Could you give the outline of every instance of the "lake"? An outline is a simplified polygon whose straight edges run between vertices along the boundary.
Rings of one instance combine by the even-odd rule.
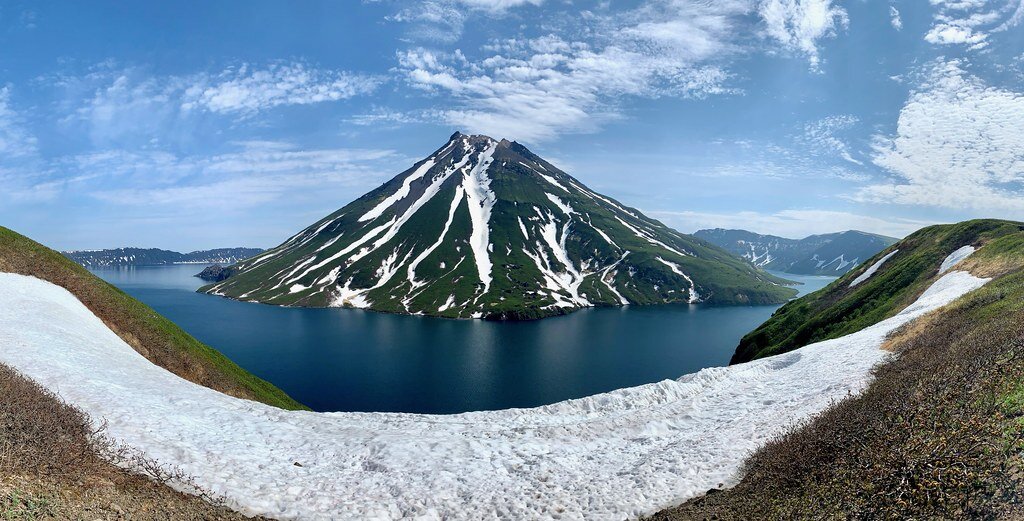
[[[580,310],[569,315],[530,322],[491,322],[475,320],[454,320],[385,314],[353,309],[317,309],[287,308],[240,302],[195,292],[204,282],[194,276],[204,265],[175,265],[91,270],[97,275],[141,300],[203,342],[215,348],[246,369],[280,387],[291,396],[317,411],[373,411],[439,413],[531,407],[681,376],[708,367],[727,364],[740,338],[766,320],[779,306],[717,307],[694,305],[634,306]],[[775,274],[805,284],[797,287],[804,294],[825,286],[834,278]]]

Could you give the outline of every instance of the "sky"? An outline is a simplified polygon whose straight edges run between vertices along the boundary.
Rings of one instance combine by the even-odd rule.
[[[229,246],[270,247],[401,172],[439,147],[456,130],[518,141],[591,187],[687,233],[710,227],[740,228],[791,237],[853,229],[901,237],[923,226],[978,217],[1024,218],[1024,1],[628,0],[420,0],[96,2],[6,2],[0,3],[0,223],[57,249],[156,247],[182,251]]]

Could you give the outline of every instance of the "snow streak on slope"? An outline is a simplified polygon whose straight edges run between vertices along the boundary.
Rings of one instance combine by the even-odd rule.
[[[851,282],[850,287],[853,287],[867,280],[890,258],[900,251],[896,249],[884,256],[868,268]]]
[[[229,505],[244,512],[286,519],[389,519],[418,516],[425,519],[622,519],[649,513],[687,499],[723,483],[736,483],[744,456],[795,423],[866,387],[872,367],[888,355],[879,348],[888,332],[983,285],[988,280],[953,271],[935,282],[915,303],[897,315],[860,332],[746,364],[708,369],[681,378],[538,407],[440,416],[410,414],[291,412],[228,396],[188,382],[145,360],[64,289],[34,278],[0,273],[0,362],[17,369],[87,413],[94,422],[107,421],[107,433],[164,464],[175,465],[195,477],[197,485],[225,497]]]
[[[408,271],[408,279],[414,291],[426,283],[417,281],[415,275],[415,269],[422,261],[436,250],[446,239],[450,228],[453,222],[457,207],[461,204],[465,191],[461,185],[455,188],[455,195],[450,206],[448,216],[443,229],[437,240],[427,248],[409,264]],[[450,302],[444,306],[445,309],[451,306]]]
[[[381,215],[389,208],[402,199],[409,195],[412,183],[421,178],[435,165],[434,157],[426,161],[410,175],[404,179],[400,189],[386,198],[376,206],[358,219],[360,222],[369,221],[375,219]]]
[[[495,193],[489,189],[491,181],[487,174],[497,142],[490,145],[481,155],[472,169],[465,174],[462,186],[465,191],[469,205],[472,228],[470,242],[480,279],[484,286],[481,294],[486,293],[490,287],[492,279],[491,271],[492,265],[490,258],[489,222],[492,209],[496,201]]]
[[[974,247],[970,245],[966,245],[956,250],[945,258],[941,265],[938,273],[942,274],[946,272],[968,257],[976,251]]]
[[[622,219],[617,216],[615,218],[624,226],[636,234],[640,238],[650,243],[664,248],[680,256],[686,257],[688,253],[678,250],[652,237],[650,233],[641,230],[627,223]]]
[[[660,257],[656,257],[658,261],[670,267],[673,272],[682,277],[690,284],[689,295],[689,303],[693,304],[699,302],[700,298],[695,285],[691,278],[683,272],[678,264],[666,260]]]

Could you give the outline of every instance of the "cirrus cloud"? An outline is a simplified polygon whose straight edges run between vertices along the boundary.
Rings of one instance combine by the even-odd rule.
[[[37,149],[37,138],[26,128],[24,117],[12,107],[10,102],[11,86],[0,87],[0,160],[9,160],[13,158],[23,158],[34,155]]]
[[[200,72],[184,75],[152,75],[140,67],[119,67],[113,63],[101,63],[86,75],[55,78],[50,82],[65,90],[69,112],[60,121],[61,125],[72,132],[88,135],[95,145],[106,147],[123,146],[128,143],[145,144],[151,140],[174,141],[176,137],[191,137],[194,133],[198,117],[208,116],[232,118],[228,122],[251,119],[260,114],[280,107],[335,102],[373,93],[383,81],[380,77],[337,70],[316,68],[300,62],[277,62],[261,67],[244,64],[227,68],[218,73]]]

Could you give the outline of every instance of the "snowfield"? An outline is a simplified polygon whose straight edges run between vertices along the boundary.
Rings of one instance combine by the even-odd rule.
[[[622,519],[656,511],[725,484],[735,483],[743,459],[772,436],[868,384],[870,369],[888,355],[878,348],[888,332],[983,285],[987,281],[957,270],[944,275],[912,305],[898,315],[855,334],[737,366],[706,369],[680,378],[535,408],[436,416],[411,414],[291,412],[221,394],[182,379],[147,361],[119,338],[69,292],[48,282],[15,274],[0,273],[0,359],[87,412],[94,421],[107,420],[109,434],[163,463],[176,465],[195,478],[197,484],[226,498],[229,505],[245,513],[292,519],[420,517],[426,519]]]

